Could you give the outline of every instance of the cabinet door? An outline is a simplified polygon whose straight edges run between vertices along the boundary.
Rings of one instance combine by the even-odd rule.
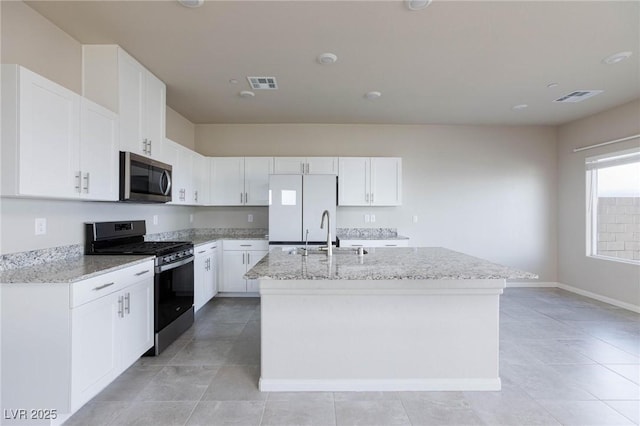
[[[144,130],[143,139],[147,138],[147,155],[154,158],[160,158],[162,154],[163,145],[165,137],[166,103],[166,88],[165,84],[151,73],[146,70],[144,71],[145,79],[144,102]]]
[[[269,204],[269,175],[273,173],[273,157],[245,157],[245,181],[244,185],[245,191],[245,205],[256,206],[265,206]]]
[[[235,206],[244,204],[244,157],[216,157],[210,159],[210,198],[209,200],[211,205],[226,205]]]
[[[87,199],[96,200],[113,201],[118,199],[118,178],[119,174],[118,151],[118,139],[119,135],[118,124],[118,115],[91,101],[83,98],[81,102],[80,123],[80,168],[82,172],[81,197]]]
[[[247,252],[243,251],[223,251],[223,278],[221,291],[228,292],[246,292],[246,281],[243,277],[246,272],[246,262]]]
[[[209,162],[207,158],[197,153],[193,152],[192,154],[193,160],[193,176],[192,183],[193,181],[192,194],[193,204],[200,205],[205,205],[209,204]]]
[[[305,168],[306,157],[274,157],[274,174],[301,174],[305,173]]]
[[[208,262],[207,260],[209,257],[207,248],[198,247],[196,250],[194,262],[194,307],[197,312],[206,302],[206,292],[205,287]]]
[[[121,354],[121,371],[123,371],[131,365],[154,344],[154,310],[153,306],[154,294],[154,284],[153,277],[148,278],[130,286],[118,294],[123,297],[123,316],[119,322],[119,334],[122,346]]]
[[[371,180],[370,201],[372,206],[392,206],[401,205],[402,183],[402,163],[400,158],[371,158]]]
[[[219,265],[218,258],[219,254],[218,249],[215,247],[211,249],[211,274],[212,278],[211,289],[211,299],[218,293],[219,289]]]
[[[207,253],[206,262],[206,267],[204,276],[203,285],[204,303],[207,303],[215,295],[216,291],[214,288],[217,280],[215,280],[214,275],[216,272],[214,268],[213,261],[214,254],[210,248]]]
[[[146,70],[134,59],[121,49],[118,49],[119,100],[120,132],[120,147],[122,151],[129,151],[141,155],[146,155],[146,147],[143,127],[145,111],[144,95]]]
[[[114,379],[119,373],[118,367],[120,363],[119,356],[119,346],[118,327],[120,318],[118,314],[118,300],[119,294],[111,294],[75,308],[71,312],[71,332],[72,336],[71,361],[72,368],[71,391],[72,411],[78,408],[96,394]]]
[[[247,271],[257,264],[268,252],[268,250],[258,250],[254,251],[247,251]],[[247,292],[255,293],[259,292],[258,280],[247,280]]]
[[[370,205],[370,159],[367,157],[339,157],[338,194],[338,204],[342,206],[366,206]]]
[[[185,147],[178,144],[176,144],[177,155],[175,164],[172,169],[173,183],[175,189],[172,193],[172,202],[180,204],[194,204],[193,191],[193,152]]]
[[[18,105],[20,121],[19,126],[19,194],[24,195],[55,197],[78,197],[80,189],[79,140],[79,112],[80,96],[24,68],[20,68],[19,96]]]
[[[305,172],[308,174],[327,174],[338,175],[338,159],[335,157],[308,157],[306,161],[306,168]]]

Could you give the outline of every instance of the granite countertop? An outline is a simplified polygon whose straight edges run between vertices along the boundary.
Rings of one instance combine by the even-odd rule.
[[[202,235],[196,235],[189,238],[193,242],[194,246],[198,246],[215,241],[224,240],[268,240],[266,235],[259,236],[250,234],[244,235],[236,233],[232,233],[230,234]]]
[[[368,254],[357,256],[355,248],[338,248],[333,250],[333,256],[329,260],[324,252],[313,251],[307,256],[273,249],[244,276],[248,279],[297,280],[455,280],[488,279],[538,279],[535,274],[518,270],[444,248],[434,247],[415,247],[413,248],[375,248],[367,249]]]
[[[90,256],[81,256],[60,260],[53,261],[42,264],[2,271],[0,271],[0,283],[72,283],[114,271],[150,260],[154,259],[154,256],[115,255],[102,256],[96,255]]]

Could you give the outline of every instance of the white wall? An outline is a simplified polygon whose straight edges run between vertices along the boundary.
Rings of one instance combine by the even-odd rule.
[[[640,133],[640,101],[636,101],[599,114],[561,126],[558,130],[558,177],[559,197],[558,210],[559,248],[558,278],[561,283],[625,303],[640,307],[640,266],[586,257],[585,167],[584,162],[587,157],[625,149],[640,146],[640,139],[574,153],[573,148],[595,144]]]
[[[0,254],[4,254],[74,244],[84,244],[84,222],[127,220],[146,220],[148,234],[191,228],[188,215],[193,212],[193,208],[189,207],[151,204],[139,204],[69,201],[2,198],[0,202],[1,229],[0,246]],[[47,235],[35,235],[35,218],[47,218]],[[158,215],[158,225],[153,225],[153,215]]]
[[[556,281],[556,160],[555,129],[550,127],[355,125],[282,124],[278,125],[196,125],[196,151],[211,156],[273,155],[278,156],[319,155],[342,156],[398,156],[403,158],[403,205],[399,207],[371,208],[338,208],[337,227],[397,227],[400,233],[410,237],[413,245],[442,246],[540,274],[542,281]],[[236,209],[212,208],[196,209],[196,225],[213,226],[223,222],[241,226],[267,227],[267,216],[262,209],[247,208]],[[375,213],[376,224],[364,224],[364,213]],[[254,224],[248,224],[245,217],[248,212],[254,212]],[[418,215],[418,223],[411,222],[414,215]]]

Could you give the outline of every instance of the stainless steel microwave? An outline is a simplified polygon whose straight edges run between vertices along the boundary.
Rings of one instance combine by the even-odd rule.
[[[120,201],[158,203],[171,202],[172,166],[158,161],[154,160],[129,152],[120,152],[120,186],[119,197]]]

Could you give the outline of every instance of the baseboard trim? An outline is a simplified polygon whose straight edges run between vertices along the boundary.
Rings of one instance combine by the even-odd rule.
[[[501,390],[501,378],[471,379],[450,378],[428,379],[387,379],[349,380],[333,379],[325,380],[303,379],[269,379],[259,378],[259,390],[265,392],[295,392],[308,391],[347,392],[352,391],[356,392],[377,391],[496,391]]]
[[[558,286],[558,283],[554,282],[541,282],[533,281],[511,282],[507,281],[506,286],[508,288],[554,288]]]
[[[556,283],[558,288],[577,294],[597,300],[603,302],[625,309],[638,313],[640,313],[640,306],[639,306],[624,302],[588,291],[562,283]]]

